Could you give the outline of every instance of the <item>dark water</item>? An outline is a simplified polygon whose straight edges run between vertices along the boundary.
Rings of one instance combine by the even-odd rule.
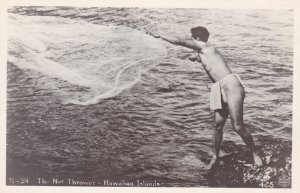
[[[138,180],[150,182],[159,182],[161,186],[241,186],[264,187],[261,182],[267,183],[274,182],[275,187],[284,187],[277,184],[281,174],[291,176],[292,95],[293,57],[293,12],[285,10],[154,9],[127,8],[15,7],[9,10],[8,66],[7,133],[7,177],[29,177],[30,183],[38,185],[36,178],[59,179],[95,180],[103,184],[103,180],[134,182]],[[141,29],[145,27],[165,33],[188,37],[190,27],[205,25],[211,33],[210,40],[222,53],[235,72],[239,74],[247,88],[244,109],[244,120],[247,128],[253,135],[267,165],[261,169],[243,166],[251,163],[247,151],[238,135],[232,131],[229,120],[226,124],[221,155],[229,154],[216,169],[210,172],[200,169],[209,161],[212,129],[213,125],[213,115],[209,108],[209,80],[201,66],[186,59],[193,52],[185,48],[177,47],[145,35]],[[223,178],[225,172],[232,172],[232,177],[229,181]],[[260,173],[261,177],[249,177],[252,172]]]

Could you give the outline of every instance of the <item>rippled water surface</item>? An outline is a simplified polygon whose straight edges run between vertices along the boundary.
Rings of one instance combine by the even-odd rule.
[[[209,101],[210,81],[199,63],[190,62],[187,58],[193,51],[172,45],[144,34],[143,27],[166,34],[188,37],[190,28],[200,25],[206,26],[211,34],[209,41],[216,46],[236,73],[240,75],[246,87],[246,96],[244,108],[244,120],[247,128],[253,135],[256,141],[268,137],[291,141],[292,123],[293,29],[293,12],[286,10],[235,10],[205,9],[153,9],[131,8],[82,8],[60,7],[13,7],[8,12],[8,64],[7,154],[8,175],[35,177],[74,177],[78,179],[144,179],[160,181],[164,186],[208,186],[209,183],[201,168],[207,163],[210,152],[213,116],[209,109]],[[229,121],[225,125],[224,139],[238,145],[243,143],[237,134],[233,132]]]

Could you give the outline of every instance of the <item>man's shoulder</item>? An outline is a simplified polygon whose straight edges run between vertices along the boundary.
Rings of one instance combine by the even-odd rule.
[[[202,52],[215,52],[216,50],[216,49],[212,44],[208,43],[207,42],[203,48],[202,47]]]

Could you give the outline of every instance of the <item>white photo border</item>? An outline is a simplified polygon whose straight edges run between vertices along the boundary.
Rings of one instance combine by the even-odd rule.
[[[142,193],[155,192],[195,192],[204,191],[208,193],[223,192],[228,192],[232,193],[237,192],[276,192],[300,192],[299,183],[300,168],[296,163],[300,163],[299,145],[298,136],[300,138],[298,126],[300,126],[300,110],[296,107],[300,107],[300,77],[300,2],[293,0],[252,0],[250,1],[244,0],[175,0],[117,0],[112,1],[98,0],[24,0],[20,1],[12,0],[0,0],[0,64],[0,123],[1,127],[0,132],[1,141],[0,150],[0,193],[37,193],[70,192],[74,193],[89,192],[138,192]],[[7,186],[6,183],[6,83],[7,61],[7,28],[6,24],[7,20],[7,9],[12,6],[64,6],[87,7],[133,7],[156,8],[209,8],[232,9],[290,9],[294,10],[294,38],[293,89],[293,128],[292,141],[293,145],[292,156],[292,188],[286,189],[273,189],[251,188],[151,188],[141,188],[137,187],[131,188],[125,188],[117,187],[113,188],[105,187],[72,187],[50,186]]]

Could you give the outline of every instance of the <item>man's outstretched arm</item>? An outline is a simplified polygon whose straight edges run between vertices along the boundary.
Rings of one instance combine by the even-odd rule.
[[[160,38],[168,42],[173,44],[178,45],[189,48],[191,49],[200,50],[204,47],[206,43],[204,42],[192,40],[183,39],[178,37],[168,36],[164,35],[160,35],[156,33],[152,32],[148,30],[146,30],[146,33],[156,38]]]

